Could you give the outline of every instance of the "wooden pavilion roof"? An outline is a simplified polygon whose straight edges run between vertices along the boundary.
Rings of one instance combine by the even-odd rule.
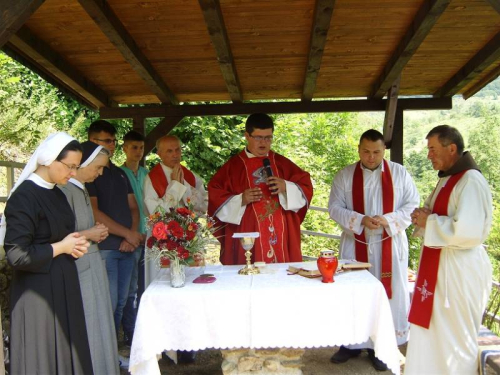
[[[0,0],[0,44],[6,52],[94,108],[115,107],[119,104],[157,104],[174,105],[183,102],[231,102],[236,105],[249,101],[281,99],[296,99],[306,103],[313,99],[362,98],[374,100],[383,98],[394,83],[399,81],[399,96],[428,96],[432,98],[444,98],[459,94],[468,98],[500,74],[500,2],[494,0],[167,0]]]

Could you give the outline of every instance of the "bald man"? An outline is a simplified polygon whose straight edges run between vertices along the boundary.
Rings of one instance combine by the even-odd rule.
[[[198,213],[206,213],[208,201],[207,193],[201,178],[180,164],[182,158],[181,141],[175,136],[168,135],[158,139],[156,145],[157,153],[161,159],[161,163],[157,164],[146,177],[144,185],[144,202],[149,214],[154,213],[160,206],[166,210],[172,207],[187,206],[188,198]]]

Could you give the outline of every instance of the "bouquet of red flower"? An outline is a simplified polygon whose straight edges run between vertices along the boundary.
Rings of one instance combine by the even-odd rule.
[[[151,235],[147,240],[147,244],[150,259],[152,258],[161,265],[167,265],[172,261],[186,265],[200,265],[204,259],[205,249],[210,240],[215,229],[213,219],[207,218],[205,223],[201,217],[192,210],[192,204],[187,207],[171,208],[167,212],[161,208],[155,213],[149,216],[148,221],[148,225],[151,230]]]

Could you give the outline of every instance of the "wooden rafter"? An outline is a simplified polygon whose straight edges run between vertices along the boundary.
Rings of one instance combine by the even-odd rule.
[[[178,104],[176,97],[154,68],[150,62],[145,56],[106,1],[100,0],[78,0],[81,5],[108,38],[121,53],[125,59],[147,84],[155,95],[164,103],[174,104]]]
[[[335,3],[335,0],[316,0],[315,10],[314,12],[309,49],[307,66],[304,81],[302,93],[302,101],[308,101],[312,100],[314,93],[323,55],[325,45]]]
[[[383,130],[384,141],[387,147],[391,149],[392,138],[395,120],[398,101],[398,97],[400,85],[400,75],[393,84],[389,90],[388,96],[388,100],[386,102],[386,107]]]
[[[147,155],[156,145],[156,141],[163,136],[168,134],[174,127],[180,123],[184,117],[182,116],[173,116],[171,117],[166,117],[147,135],[145,145],[145,150],[144,154]]]
[[[377,80],[372,90],[371,98],[382,98],[387,92],[393,83],[401,73],[408,62],[425,39],[439,18],[448,6],[451,0],[432,0],[424,2],[418,11],[409,28],[396,49],[388,61],[381,76]]]
[[[235,103],[242,103],[243,97],[241,88],[229,41],[222,13],[219,0],[199,0],[200,7],[204,17],[211,40],[217,55],[217,59],[231,99]]]
[[[433,95],[437,97],[452,96],[456,94],[472,80],[478,76],[485,69],[491,65],[500,58],[500,31],[474,56],[452,77],[438,90]]]
[[[500,1],[498,0],[486,0],[499,14],[500,12]]]
[[[105,119],[132,118],[139,116],[148,118],[153,117],[164,117],[175,116],[179,117],[196,116],[212,116],[239,115],[255,113],[259,112],[272,114],[277,113],[287,114],[294,113],[349,112],[385,111],[386,107],[386,99],[370,99],[368,100],[346,100],[299,102],[278,102],[256,103],[230,104],[189,105],[137,107],[105,108],[100,108],[100,116]],[[398,99],[398,109],[405,110],[417,110],[452,109],[452,102],[451,98],[416,98],[412,99]]]
[[[29,18],[39,7],[45,0],[0,0],[0,48],[4,46],[11,36],[15,34],[24,24]]]
[[[12,46],[17,51],[28,58],[47,72],[86,100],[91,103],[94,108],[97,108],[116,105],[109,98],[106,93],[90,81],[60,56],[50,48],[48,44],[38,38],[24,25],[16,34],[11,37],[8,46]]]
[[[500,76],[500,65],[491,71],[484,77],[478,82],[467,90],[467,91],[463,93],[463,97],[464,99],[468,99],[482,89],[487,85],[496,79]]]

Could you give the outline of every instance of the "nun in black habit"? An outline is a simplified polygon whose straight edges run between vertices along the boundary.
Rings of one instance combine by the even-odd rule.
[[[37,148],[10,194],[0,226],[0,245],[4,245],[7,259],[14,270],[11,286],[10,312],[11,320],[11,345],[10,374],[93,374],[79,281],[75,260],[86,254],[89,244],[85,237],[75,232],[75,218],[64,194],[54,185],[67,183],[76,173],[82,154],[80,144],[66,133],[57,133],[50,136]]]

